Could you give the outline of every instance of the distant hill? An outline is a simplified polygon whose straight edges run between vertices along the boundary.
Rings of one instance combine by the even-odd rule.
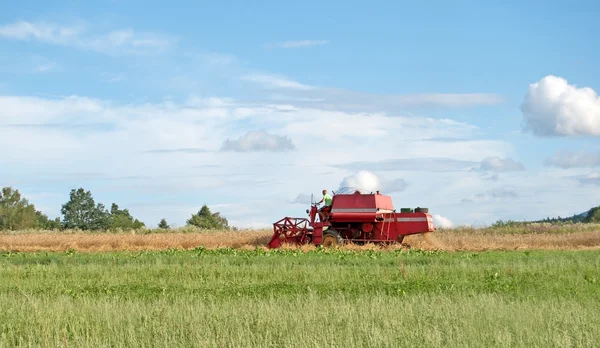
[[[600,222],[600,206],[596,206],[585,212],[568,217],[562,217],[548,218],[530,222],[535,222],[539,223],[544,222],[550,222],[583,223],[596,223]]]
[[[588,211],[571,216],[567,217],[560,217],[560,216],[552,218],[548,217],[544,219],[531,221],[505,221],[499,220],[491,226],[498,227],[510,225],[520,225],[534,223],[600,223],[600,206],[592,208]]]

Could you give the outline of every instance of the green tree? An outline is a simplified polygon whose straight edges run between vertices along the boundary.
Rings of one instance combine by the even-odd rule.
[[[70,193],[70,198],[68,202],[62,205],[61,212],[63,215],[63,224],[65,228],[77,228],[83,230],[93,230],[108,229],[110,226],[110,214],[101,203],[96,204],[90,191],[86,191],[82,188],[76,189],[78,190],[72,189]]]
[[[113,203],[111,206],[110,217],[110,229],[117,229],[119,228],[124,229],[138,229],[146,226],[145,224],[137,219],[134,219],[131,215],[128,209],[120,210],[117,204]]]
[[[158,225],[159,228],[164,229],[169,229],[170,227],[167,222],[165,218],[161,219]]]
[[[588,223],[600,223],[600,206],[599,206],[592,208],[588,213],[588,214],[584,221]]]
[[[56,230],[61,229],[62,226],[59,218],[58,217],[53,220],[49,219],[46,215],[39,211],[36,211],[37,223],[37,227],[41,229],[48,230]]]
[[[12,230],[33,228],[37,228],[37,217],[35,207],[27,201],[27,199],[23,198],[18,190],[15,190],[11,187],[4,187],[0,193],[0,229],[7,230]]]
[[[222,216],[217,212],[212,214],[207,205],[203,205],[200,210],[196,214],[192,214],[191,218],[187,220],[187,224],[198,227],[202,229],[216,229],[229,230],[228,222],[226,218]]]

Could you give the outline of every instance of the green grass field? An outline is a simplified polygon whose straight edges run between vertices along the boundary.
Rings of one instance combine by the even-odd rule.
[[[187,347],[191,346],[232,347],[410,347],[421,346],[444,347],[489,346],[524,347],[541,346],[545,347],[596,346],[600,340],[600,251],[450,252],[426,251],[280,251],[205,250],[200,248],[192,251],[117,252],[113,253],[0,253],[0,347],[31,346],[58,347]]]

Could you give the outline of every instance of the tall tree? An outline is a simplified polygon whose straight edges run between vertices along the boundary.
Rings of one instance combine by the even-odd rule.
[[[5,229],[12,230],[33,228],[37,228],[37,217],[34,205],[30,204],[27,199],[23,198],[18,190],[15,190],[11,187],[3,187],[0,193],[0,229]]]
[[[159,223],[158,226],[159,228],[164,229],[169,229],[170,227],[167,222],[166,219],[162,218]]]
[[[229,228],[227,219],[225,217],[221,216],[219,212],[212,213],[207,205],[203,205],[200,210],[196,214],[192,214],[191,218],[187,220],[187,224],[198,227],[202,229],[219,229],[228,230]]]
[[[96,204],[90,191],[86,191],[82,188],[76,190],[72,188],[69,201],[62,206],[61,212],[63,215],[63,224],[65,228],[77,228],[83,230],[91,230],[108,229],[110,226],[110,214],[101,203]]]
[[[124,229],[136,229],[140,228],[145,227],[145,224],[137,219],[134,219],[131,215],[128,209],[119,209],[118,205],[113,202],[111,206],[110,217],[110,228],[115,229],[119,228]]]

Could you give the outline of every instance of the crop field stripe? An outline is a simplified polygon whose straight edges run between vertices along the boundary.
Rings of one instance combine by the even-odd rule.
[[[0,251],[63,251],[70,250],[95,252],[99,251],[140,250],[190,249],[199,247],[214,248],[231,248],[248,249],[265,248],[272,235],[272,231],[262,231],[234,232],[224,231],[193,233],[180,233],[176,232],[141,234],[133,232],[129,233],[48,232],[41,233],[37,231],[0,234]],[[412,248],[427,250],[463,251],[504,250],[600,250],[600,227],[591,228],[585,227],[566,231],[546,229],[540,231],[528,230],[506,233],[501,229],[481,232],[477,230],[440,230],[422,235],[409,235],[403,241]],[[360,250],[380,249],[393,250],[405,248],[405,245],[395,244],[385,246],[348,244],[341,247],[345,249]],[[299,247],[303,250],[315,249],[315,246],[308,245]],[[284,246],[284,248],[298,248],[295,246]]]

